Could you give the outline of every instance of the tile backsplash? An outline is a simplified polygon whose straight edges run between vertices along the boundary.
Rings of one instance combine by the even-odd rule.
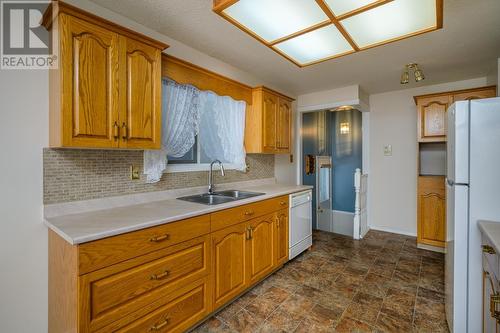
[[[99,150],[61,149],[51,149],[47,148],[43,150],[44,204],[51,204],[139,193],[200,186],[207,184],[208,172],[204,171],[172,173],[165,173],[160,182],[153,184],[145,184],[145,177],[142,173],[143,165],[143,151]],[[245,173],[233,170],[228,170],[225,177],[221,177],[217,171],[215,174],[216,184],[268,178],[274,177],[274,155],[254,154],[249,154],[246,159],[250,170]],[[130,180],[130,165],[138,166],[141,171],[141,180]]]

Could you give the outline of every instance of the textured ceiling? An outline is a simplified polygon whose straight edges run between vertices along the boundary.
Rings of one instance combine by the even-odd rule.
[[[91,0],[96,3],[216,58],[250,73],[275,86],[295,94],[299,94],[351,85],[358,84],[368,93],[375,93],[423,85],[446,82],[483,76],[496,70],[496,60],[500,55],[500,0],[444,0],[444,28],[440,30],[346,56],[304,68],[299,68],[212,12],[212,0]],[[405,86],[399,84],[400,77],[403,65],[410,62],[416,62],[420,64],[426,76],[426,81],[417,84],[413,82]]]

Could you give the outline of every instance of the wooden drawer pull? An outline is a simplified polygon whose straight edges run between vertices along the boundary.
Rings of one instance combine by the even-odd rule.
[[[169,238],[169,234],[164,234],[166,235],[156,236],[153,237],[149,240],[152,242],[160,242],[166,240],[170,239]]]
[[[169,271],[164,271],[163,273],[159,274],[153,274],[150,278],[150,280],[160,280],[165,278],[169,275]]]
[[[119,137],[119,126],[117,122],[115,121],[113,126],[114,132],[113,137],[114,135],[114,139],[118,139]]]
[[[252,211],[247,211],[243,213],[245,214],[243,215],[247,216],[250,216],[256,214]]]
[[[168,325],[169,321],[168,317],[167,319],[166,319],[162,322],[158,324],[156,324],[150,328],[150,331],[155,332],[155,331],[159,331],[163,328]]]

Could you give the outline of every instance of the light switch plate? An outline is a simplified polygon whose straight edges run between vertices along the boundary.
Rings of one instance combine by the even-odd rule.
[[[392,156],[392,145],[385,145],[384,148],[384,156]]]

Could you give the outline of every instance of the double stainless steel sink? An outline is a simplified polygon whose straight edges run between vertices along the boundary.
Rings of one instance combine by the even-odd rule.
[[[214,205],[226,203],[245,199],[257,196],[264,195],[265,193],[254,192],[234,190],[226,190],[224,191],[219,191],[211,193],[206,193],[195,195],[188,196],[177,198],[178,200],[182,200],[197,203],[208,205]]]

